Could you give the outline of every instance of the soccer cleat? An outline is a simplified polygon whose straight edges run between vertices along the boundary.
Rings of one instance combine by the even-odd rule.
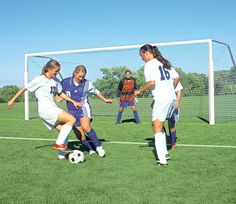
[[[103,146],[100,146],[96,148],[97,154],[98,152],[99,157],[104,157],[105,155],[105,150],[101,147]]]
[[[57,156],[59,160],[65,160],[66,158],[66,153],[61,151],[59,151]]]
[[[92,155],[96,153],[94,150],[90,150],[89,153],[89,155]]]
[[[176,144],[173,144],[172,147],[173,150],[176,149]]]
[[[167,167],[168,166],[167,162],[166,164],[159,163],[158,166],[161,167]]]
[[[66,144],[54,144],[53,147],[54,150],[61,151],[65,151],[66,149]]]

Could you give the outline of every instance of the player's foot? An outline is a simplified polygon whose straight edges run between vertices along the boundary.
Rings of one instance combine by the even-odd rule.
[[[114,124],[121,124],[121,122],[117,122]]]
[[[58,151],[62,151],[66,150],[66,144],[54,144],[53,147],[53,149]]]
[[[89,155],[92,155],[96,153],[94,150],[90,150],[89,153]]]
[[[57,156],[59,160],[63,160],[66,159],[66,153],[64,152],[59,151]]]
[[[172,147],[173,150],[176,149],[176,144],[173,144]]]
[[[167,167],[168,166],[167,162],[166,164],[159,163],[158,166],[161,167]]]
[[[96,148],[97,154],[98,152],[99,157],[104,157],[105,155],[105,150],[101,147],[103,146],[100,146]]]

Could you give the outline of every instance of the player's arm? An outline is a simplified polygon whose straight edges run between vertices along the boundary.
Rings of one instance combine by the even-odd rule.
[[[174,90],[176,88],[179,82],[180,78],[179,76],[175,78],[174,78],[173,82]]]
[[[140,93],[145,91],[149,89],[153,86],[155,85],[155,80],[150,80],[152,81],[149,81],[142,87],[134,92],[135,97],[136,96],[140,94]]]
[[[12,108],[13,105],[16,99],[24,93],[27,89],[28,88],[21,88],[7,103],[8,108]]]
[[[112,99],[108,99],[103,96],[103,95],[99,93],[95,95],[97,96],[97,97],[106,103],[110,103],[111,104],[112,103]]]
[[[177,91],[176,100],[176,108],[179,108],[180,106],[180,99],[182,94],[182,90],[181,89]]]
[[[82,103],[78,102],[77,102],[69,97],[63,92],[59,93],[58,94],[60,98],[61,96],[61,98],[66,100],[66,101],[70,102],[77,108],[82,107]]]
[[[58,103],[64,100],[63,99],[63,98],[57,94],[55,97],[54,97],[56,102]]]

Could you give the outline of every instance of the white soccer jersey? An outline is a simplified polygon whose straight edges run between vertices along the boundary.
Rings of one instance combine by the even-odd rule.
[[[54,100],[54,96],[58,93],[60,94],[62,91],[62,87],[60,83],[57,79],[49,79],[43,75],[41,75],[36,77],[25,87],[31,92],[35,92],[35,95],[38,100],[38,108],[39,116],[45,121],[50,124],[54,125],[57,120],[57,117],[60,112],[62,112],[62,109],[58,108]]]
[[[174,91],[173,80],[178,77],[179,77],[179,75],[172,67],[170,70],[163,67],[162,63],[161,63],[155,58],[145,63],[144,72],[146,82],[148,82],[152,80],[155,80],[155,85],[151,88],[153,97],[155,101],[164,102],[170,101],[176,99],[175,90]]]

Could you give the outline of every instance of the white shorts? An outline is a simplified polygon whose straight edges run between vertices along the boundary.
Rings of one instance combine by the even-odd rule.
[[[39,113],[39,115],[46,127],[50,130],[53,130],[51,129],[55,128],[55,126],[57,122],[58,116],[58,115],[64,110],[57,107],[50,107],[50,108],[43,112]]]
[[[155,101],[153,106],[152,117],[152,121],[158,120],[164,122],[170,113],[172,112],[173,108],[175,108],[175,101],[165,102],[161,102]]]

